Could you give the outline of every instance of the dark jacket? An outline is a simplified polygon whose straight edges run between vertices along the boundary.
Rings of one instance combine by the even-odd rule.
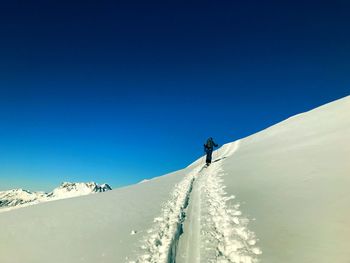
[[[219,145],[215,143],[211,137],[207,140],[206,144],[204,144],[204,151],[213,151],[213,148],[218,146]]]

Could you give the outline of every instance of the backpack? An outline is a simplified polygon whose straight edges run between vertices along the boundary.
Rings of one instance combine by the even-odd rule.
[[[207,141],[206,146],[208,149],[212,149],[213,147],[213,141],[210,137]]]

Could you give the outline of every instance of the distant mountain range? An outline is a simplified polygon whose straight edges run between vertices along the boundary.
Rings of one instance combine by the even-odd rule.
[[[62,199],[85,195],[112,190],[112,188],[107,184],[103,184],[99,185],[94,182],[80,183],[63,182],[60,186],[56,188],[51,192],[47,193],[39,191],[37,192],[32,192],[27,190],[21,189],[14,189],[6,191],[0,191],[0,211],[6,211],[21,207],[32,205],[44,202]]]

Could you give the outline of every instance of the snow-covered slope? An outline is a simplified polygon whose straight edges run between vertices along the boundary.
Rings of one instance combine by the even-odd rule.
[[[179,183],[191,169],[184,170],[165,176],[153,179],[144,183],[114,190],[101,194],[90,195],[74,198],[42,203],[34,206],[23,208],[0,214],[0,262],[13,263],[21,262],[32,263],[44,263],[48,261],[53,263],[100,262],[108,263],[125,262],[127,257],[132,257],[138,253],[140,244],[139,239],[143,236],[147,236],[147,230],[151,228],[155,219],[160,213],[163,204],[168,201],[175,184]]]
[[[8,211],[14,209],[36,204],[43,202],[74,197],[78,196],[91,194],[93,193],[111,190],[110,186],[106,184],[99,185],[93,182],[83,183],[77,183],[63,182],[59,187],[55,188],[52,192],[48,193],[42,192],[31,192],[27,190],[20,189],[16,189],[5,191],[0,191],[0,212]]]
[[[250,217],[257,219],[251,222],[250,227],[256,234],[260,240],[259,244],[263,252],[260,258],[263,262],[273,263],[288,262],[296,262],[325,263],[329,262],[344,263],[350,262],[350,190],[350,96],[305,113],[298,115],[239,142],[239,147],[235,154],[224,160],[222,168],[224,172],[223,177],[227,193],[235,195],[242,205],[242,211]]]
[[[298,115],[250,137],[225,145],[213,154],[215,162],[208,168],[203,168],[203,157],[185,169],[135,185],[110,191],[103,195],[91,195],[41,204],[0,214],[0,262],[13,263],[21,262],[32,263],[50,262],[54,263],[99,262],[107,263],[124,262],[157,263],[170,262],[187,263],[212,262],[321,263],[325,262],[348,263],[350,256],[348,245],[350,241],[350,193],[348,189],[350,184],[350,96],[309,112]]]

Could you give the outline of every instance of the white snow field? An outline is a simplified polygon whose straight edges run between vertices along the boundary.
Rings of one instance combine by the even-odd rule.
[[[105,193],[49,202],[6,212],[0,214],[0,263],[76,263],[80,262],[123,263],[166,263],[170,262],[185,263],[230,263],[252,263],[256,262],[277,263],[350,263],[350,255],[350,96],[305,113],[298,115],[247,138],[225,145],[213,154],[214,162],[206,169],[201,158],[185,169],[131,186],[110,191]]]

